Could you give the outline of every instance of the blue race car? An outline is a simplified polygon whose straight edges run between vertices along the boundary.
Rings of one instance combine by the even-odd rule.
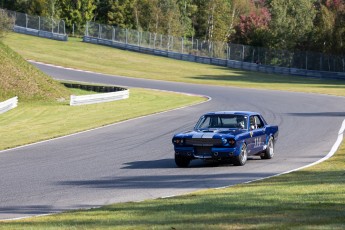
[[[217,161],[228,161],[237,166],[241,166],[245,165],[248,155],[256,155],[261,157],[261,159],[271,159],[274,154],[274,147],[278,137],[278,126],[269,125],[259,113],[251,112],[218,111],[220,112],[212,112],[202,115],[193,130],[174,135],[172,140],[175,152],[175,162],[178,167],[188,167],[191,160],[198,159]]]

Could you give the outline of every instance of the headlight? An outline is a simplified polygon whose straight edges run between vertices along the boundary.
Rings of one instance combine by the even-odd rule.
[[[177,139],[173,139],[173,143],[178,145],[182,145],[184,142],[182,138],[175,138]]]
[[[231,139],[233,138],[229,139],[228,138],[228,142],[230,146],[234,147],[236,144],[236,143],[235,139]]]

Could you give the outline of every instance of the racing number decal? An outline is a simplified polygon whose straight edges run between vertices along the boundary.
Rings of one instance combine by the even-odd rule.
[[[261,138],[260,137],[256,137],[258,138],[255,138],[254,142],[255,141],[254,147],[259,147],[261,142]]]

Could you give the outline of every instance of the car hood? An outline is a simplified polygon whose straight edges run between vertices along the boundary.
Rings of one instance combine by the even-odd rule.
[[[189,131],[175,135],[175,137],[186,138],[217,138],[215,139],[222,138],[234,138],[238,135],[242,134],[246,132],[246,130],[237,129],[227,130],[217,129],[214,129],[210,130],[205,130],[199,131],[193,130],[195,131]]]

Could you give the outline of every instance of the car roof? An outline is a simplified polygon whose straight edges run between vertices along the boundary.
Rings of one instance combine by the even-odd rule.
[[[246,111],[217,111],[213,112],[209,112],[204,114],[205,115],[217,115],[221,114],[236,115],[245,115],[249,116],[254,115],[258,115],[260,114],[256,112]]]

